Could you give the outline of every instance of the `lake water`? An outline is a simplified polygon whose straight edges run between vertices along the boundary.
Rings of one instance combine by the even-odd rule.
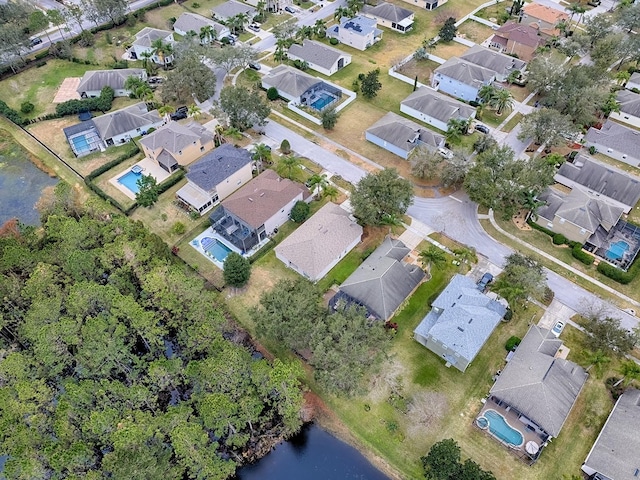
[[[315,425],[304,427],[300,433],[288,441],[278,446],[270,453],[255,464],[240,468],[235,480],[372,480],[388,480],[388,477],[374,467],[358,450],[336,438]]]
[[[39,213],[34,208],[44,188],[55,185],[58,181],[36,167],[27,157],[22,149],[17,146],[9,146],[0,156],[0,226],[13,217],[17,217],[22,223],[30,225],[39,225]]]

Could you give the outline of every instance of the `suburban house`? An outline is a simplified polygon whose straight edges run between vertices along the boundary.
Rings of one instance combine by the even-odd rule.
[[[588,376],[584,369],[576,364],[563,358],[563,342],[546,329],[532,325],[502,371],[498,375],[486,401],[476,421],[476,425],[508,447],[515,454],[528,463],[533,463],[550,440],[558,436],[577,399]],[[493,421],[507,425],[507,429],[498,429],[488,428]]]
[[[574,188],[570,193],[566,193],[560,189],[549,187],[538,196],[538,200],[544,203],[536,209],[536,223],[556,233],[560,233],[570,240],[584,244],[601,228],[607,235],[618,222],[624,212],[623,208],[606,199],[582,189]]]
[[[146,157],[156,161],[165,170],[170,173],[176,170],[179,165],[188,165],[207,152],[211,151],[214,147],[213,135],[201,125],[195,122],[184,125],[172,121],[154,132],[142,138],[139,142]]]
[[[628,389],[618,399],[587,457],[581,469],[593,480],[637,480],[640,476],[640,390],[634,389]]]
[[[276,257],[287,266],[313,282],[320,280],[347,254],[361,241],[363,231],[362,227],[355,222],[347,211],[334,203],[329,202],[310,218],[307,220],[275,248]]]
[[[373,125],[366,130],[365,135],[365,139],[397,155],[406,160],[416,147],[424,147],[430,150],[435,150],[445,145],[445,137],[412,121],[392,112],[389,112]]]
[[[532,60],[537,49],[545,44],[545,40],[540,34],[538,29],[529,25],[508,21],[497,29],[490,41],[489,47],[505,54],[516,54],[518,58],[528,62]]]
[[[392,317],[395,312],[402,303],[415,289],[421,282],[425,275],[423,270],[416,264],[403,263],[403,259],[412,251],[399,240],[386,237],[382,244],[343,282],[338,293],[330,301],[330,307],[334,309],[354,304],[366,308],[369,315],[385,321]]]
[[[466,101],[476,101],[479,90],[484,86],[492,84],[496,79],[496,72],[456,57],[452,57],[433,71],[430,87]]]
[[[433,10],[439,6],[446,4],[448,0],[403,0],[406,2],[414,6],[419,6],[417,7],[423,8],[427,10]]]
[[[143,135],[150,129],[160,127],[164,122],[156,110],[149,111],[146,102],[140,102],[135,104],[113,112],[94,118],[93,122],[102,140],[107,146],[125,143],[136,137]]]
[[[156,52],[155,48],[151,46],[155,41],[160,40],[166,44],[173,44],[175,41],[173,36],[173,32],[149,27],[145,27],[135,35],[135,39],[132,46],[134,52],[137,59],[143,59],[147,53],[151,55],[150,59],[155,63],[162,65],[173,63],[173,54],[166,55],[162,52]]]
[[[106,147],[99,134],[95,124],[92,120],[87,120],[63,129],[63,132],[73,152],[76,157],[81,157],[97,151],[104,151]]]
[[[480,45],[475,45],[468,49],[464,54],[460,56],[461,60],[469,62],[495,72],[495,80],[499,82],[506,82],[509,75],[515,71],[523,72],[528,64],[524,61],[495,51]]]
[[[290,180],[279,177],[273,170],[266,170],[221,202],[220,206],[211,213],[210,218],[213,229],[220,235],[245,253],[273,234],[277,232],[278,228],[288,220],[292,207],[299,201],[311,201],[311,195],[306,187]]]
[[[625,86],[626,89],[631,90],[636,89],[640,90],[640,72],[636,72],[631,75]]]
[[[212,16],[217,19],[224,22],[228,21],[231,18],[240,15],[246,15],[248,23],[252,21],[253,17],[257,14],[257,10],[253,7],[244,3],[234,0],[229,0],[212,8]]]
[[[589,129],[585,137],[585,146],[588,148],[592,146],[602,153],[608,156],[628,164],[636,167],[640,165],[640,131],[625,126],[608,119],[600,129],[593,127]]]
[[[401,33],[405,33],[412,29],[414,21],[414,13],[410,10],[402,8],[390,3],[383,2],[375,6],[365,5],[362,11],[363,15],[376,20],[377,25],[392,29]]]
[[[99,70],[87,71],[82,77],[76,90],[81,98],[86,98],[99,97],[102,89],[107,86],[113,89],[115,97],[125,97],[129,96],[131,92],[125,88],[125,83],[129,77],[135,77],[146,82],[147,76],[145,69],[130,68],[132,69]]]
[[[408,115],[434,127],[442,131],[448,131],[448,122],[451,120],[470,120],[476,117],[476,109],[466,104],[451,98],[436,91],[429,87],[420,87],[412,93],[401,102],[400,111]]]
[[[567,13],[551,7],[546,4],[534,3],[526,3],[521,12],[520,23],[524,25],[528,25],[538,29],[541,34],[545,38],[556,37],[561,33],[557,26],[560,21],[568,22],[570,17]]]
[[[186,176],[188,183],[176,192],[176,197],[186,206],[202,215],[218,202],[226,198],[241,186],[249,182],[252,178],[252,158],[251,153],[244,149],[236,147],[230,144],[223,144],[190,165]]]
[[[186,12],[180,15],[173,26],[174,32],[185,37],[192,32],[199,36],[202,29],[206,27],[212,27],[216,33],[214,39],[208,38],[200,38],[200,44],[207,44],[216,39],[221,39],[229,35],[230,33],[229,29],[225,26],[206,17],[194,13]]]
[[[351,63],[352,56],[337,49],[316,41],[305,39],[302,44],[293,44],[288,50],[288,58],[292,60],[297,60],[306,62],[311,69],[328,76],[330,76]]]
[[[616,100],[619,104],[620,112],[611,112],[609,118],[632,126],[640,128],[640,94],[627,90],[619,90],[616,95]]]
[[[374,44],[381,40],[383,32],[377,28],[376,20],[361,15],[351,18],[343,18],[338,25],[329,27],[326,32],[329,38],[337,38],[341,43],[363,51]]]
[[[462,275],[456,274],[447,286],[432,304],[432,309],[424,318],[414,331],[414,339],[446,361],[448,366],[453,366],[462,372],[468,367],[506,313],[506,307],[497,301],[490,298],[479,290],[473,279]]]
[[[278,12],[282,10],[287,6],[292,4],[292,0],[266,0],[266,11],[271,12]],[[255,7],[257,7],[260,0],[247,0],[246,3]]]

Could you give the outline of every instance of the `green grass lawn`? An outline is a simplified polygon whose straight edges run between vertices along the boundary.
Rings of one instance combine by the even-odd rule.
[[[522,121],[523,117],[524,116],[520,113],[516,113],[505,125],[502,130],[505,132],[509,132],[514,129],[516,125]]]
[[[322,279],[317,282],[317,285],[321,292],[325,292],[334,284],[339,285],[343,283],[357,268],[363,261],[363,252],[356,248],[350,252],[334,267]]]

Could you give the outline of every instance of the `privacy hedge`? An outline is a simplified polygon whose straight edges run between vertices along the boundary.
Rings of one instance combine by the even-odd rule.
[[[597,270],[602,274],[621,284],[628,284],[634,280],[640,269],[640,262],[638,262],[638,257],[626,272],[602,260],[598,265]]]
[[[15,110],[9,107],[4,101],[0,100],[0,114],[4,116],[13,123],[21,126],[25,124],[25,119]]]
[[[56,106],[56,114],[59,116],[73,115],[81,112],[92,111],[98,111],[105,112],[111,109],[114,97],[114,90],[110,87],[107,86],[102,89],[99,97],[83,99],[79,100],[75,99],[61,103]]]
[[[583,251],[581,246],[579,243],[575,243],[571,250],[573,257],[582,263],[586,265],[590,265],[594,263],[594,257]]]

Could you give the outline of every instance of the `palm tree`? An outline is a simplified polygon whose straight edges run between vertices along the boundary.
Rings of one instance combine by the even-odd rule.
[[[348,17],[350,13],[349,9],[346,7],[340,6],[335,10],[334,15],[334,19],[339,21],[344,17]]]
[[[152,75],[154,71],[154,65],[151,59],[153,56],[153,52],[151,51],[145,50],[140,55],[142,60],[143,66],[147,74],[148,75]]]
[[[166,43],[161,39],[157,39],[151,43],[151,47],[153,55],[157,56],[158,58],[165,68],[171,63],[171,55],[173,52],[173,47],[170,43]]]
[[[231,29],[234,34],[239,31],[243,31],[244,27],[248,20],[248,16],[244,13],[240,13],[230,18],[227,22],[227,26]]]
[[[281,158],[278,164],[278,169],[284,173],[283,175],[287,178],[292,179],[296,176],[294,174],[298,171],[301,164],[300,160],[295,154],[291,154],[285,156]]]
[[[266,145],[261,143],[261,144],[256,145],[253,154],[252,159],[256,162],[256,166],[259,172],[261,172],[264,163],[270,164],[272,163],[271,158],[271,149]]]
[[[630,78],[631,74],[626,70],[622,71],[617,72],[615,77],[617,82],[619,86],[624,86],[626,83]]]
[[[490,106],[492,105],[497,92],[496,91],[497,89],[492,85],[484,85],[478,92],[478,97],[483,104]]]
[[[337,187],[334,186],[330,184],[323,188],[323,196],[334,202],[336,201],[340,193]]]
[[[226,140],[224,136],[224,127],[221,125],[217,125],[214,130],[214,144],[216,147],[226,143]]]
[[[324,33],[326,33],[326,22],[322,19],[318,19],[315,23],[313,27],[313,29],[315,36],[320,36]]]
[[[196,119],[200,117],[201,113],[201,109],[198,105],[194,104],[192,104],[188,106],[187,111],[188,116]]]
[[[590,364],[586,371],[588,372],[591,368],[595,366],[596,375],[599,379],[603,372],[604,366],[610,362],[611,358],[605,355],[605,354],[602,350],[598,350],[595,352],[586,352],[587,360]]]
[[[169,105],[164,105],[158,108],[158,113],[164,117],[166,122],[170,120],[170,115],[175,112],[175,108],[173,106]]]
[[[446,256],[444,251],[434,245],[430,245],[428,248],[419,252],[419,257],[421,262],[423,266],[428,265],[427,270],[430,272],[432,264],[439,267],[444,265],[446,261]]]
[[[578,20],[576,24],[580,23],[582,17],[585,12],[586,12],[586,8],[578,2],[574,3],[572,3],[567,7],[565,8],[570,12],[569,27],[569,31],[570,29],[572,20],[575,14],[579,14],[579,16]]]
[[[310,39],[314,36],[314,31],[312,27],[310,26],[303,26],[297,31],[296,36],[301,42],[305,39]]]
[[[257,15],[255,16],[259,17],[259,20],[258,20],[254,17],[255,22],[256,21],[261,21],[260,22],[264,21],[265,17],[265,13],[267,5],[266,1],[262,0],[259,0],[256,5]]]
[[[516,286],[501,278],[499,278],[497,282],[494,283],[491,290],[498,294],[508,302],[512,309],[517,301],[523,300],[527,298],[527,293],[525,289],[519,286]]]
[[[200,29],[199,37],[201,41],[201,43],[206,44],[215,41],[217,38],[217,32],[215,28],[211,25],[207,25]]]
[[[466,119],[457,119],[451,118],[447,125],[448,129],[445,135],[448,142],[453,143],[457,143],[460,139],[462,135],[466,135],[468,131],[470,120]]]
[[[497,109],[497,115],[502,115],[503,110],[507,109],[511,110],[513,107],[513,97],[510,91],[506,89],[498,89],[495,95],[494,104]]]
[[[453,250],[453,252],[459,259],[462,263],[466,263],[468,264],[477,262],[477,256],[476,252],[474,248],[469,248],[464,247],[458,248]]]
[[[317,197],[319,195],[320,191],[324,189],[328,185],[328,181],[324,175],[314,174],[307,180],[306,184],[310,189],[313,194]]]
[[[60,11],[55,9],[52,9],[47,11],[46,15],[50,22],[54,25],[58,27],[58,30],[63,40],[66,39],[65,38],[62,32],[61,25],[65,24],[65,20],[63,16]]]
[[[623,376],[619,381],[614,384],[614,387],[618,386],[620,383],[624,383],[625,386],[629,386],[634,380],[640,380],[640,366],[634,360],[630,360],[621,364],[619,371]]]

